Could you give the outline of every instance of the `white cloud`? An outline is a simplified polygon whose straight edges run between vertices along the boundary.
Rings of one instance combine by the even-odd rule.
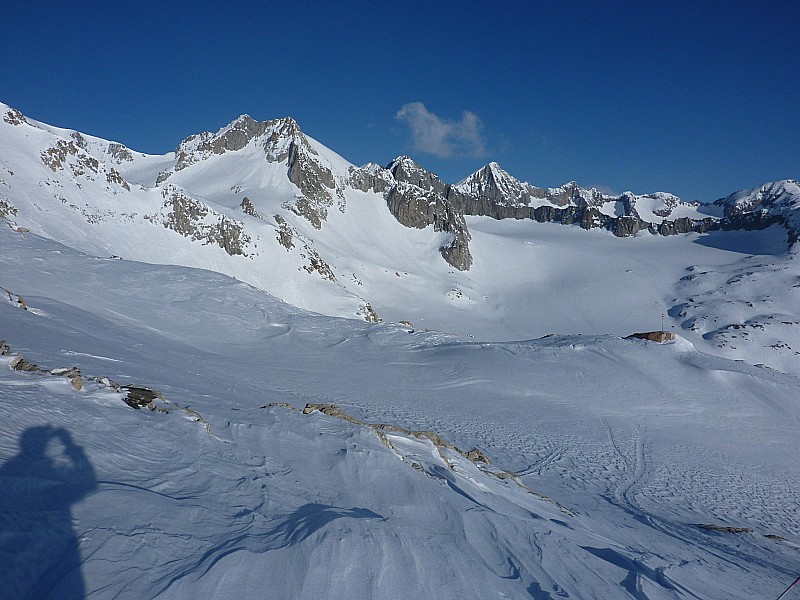
[[[431,112],[420,102],[412,102],[402,106],[395,116],[396,119],[409,125],[412,135],[414,146],[417,151],[429,153],[444,158],[455,156],[468,156],[481,157],[486,154],[485,143],[482,134],[483,124],[479,117],[470,111],[464,111],[461,121],[448,121]]]

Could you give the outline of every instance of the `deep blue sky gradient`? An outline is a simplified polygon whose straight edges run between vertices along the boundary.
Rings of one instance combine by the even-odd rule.
[[[170,152],[186,135],[218,128],[245,112],[261,120],[291,115],[307,133],[358,165],[370,161],[385,164],[398,154],[408,154],[452,183],[493,159],[518,178],[550,187],[575,179],[582,184],[641,193],[663,190],[706,201],[772,180],[800,176],[800,1],[746,2],[640,2],[376,3],[248,2],[144,3],[111,2],[48,3],[33,1],[7,6],[0,21],[0,99],[33,118],[122,142],[137,150],[154,153]],[[486,155],[442,158],[416,150],[408,126],[394,117],[402,105],[418,101],[444,120],[458,121],[467,110],[482,119]]]

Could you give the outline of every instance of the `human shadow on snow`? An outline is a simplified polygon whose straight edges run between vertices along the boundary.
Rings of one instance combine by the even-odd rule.
[[[72,525],[71,506],[95,490],[97,484],[94,471],[81,446],[75,443],[67,429],[51,426],[35,426],[23,432],[19,440],[19,453],[0,466],[0,598],[9,598],[82,600],[86,596],[77,537]]]

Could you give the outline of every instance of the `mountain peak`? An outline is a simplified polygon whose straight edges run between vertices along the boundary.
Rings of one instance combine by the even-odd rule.
[[[408,156],[403,155],[396,158],[388,164],[386,168],[397,181],[409,183],[417,186],[427,191],[431,191],[444,196],[447,186],[437,175],[429,171]]]

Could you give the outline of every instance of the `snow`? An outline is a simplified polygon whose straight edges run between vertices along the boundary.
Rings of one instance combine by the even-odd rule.
[[[86,135],[86,154],[99,160],[98,170],[76,174],[82,155],[68,155],[65,169],[51,171],[39,154],[72,134],[71,130],[0,123],[0,194],[18,210],[0,230],[0,335],[12,350],[0,363],[0,598],[398,598],[699,598],[776,597],[796,576],[800,508],[798,375],[800,275],[780,224],[758,231],[618,238],[606,231],[534,222],[468,217],[474,266],[457,272],[437,255],[450,234],[405,228],[388,212],[383,195],[344,187],[319,228],[284,207],[299,191],[286,177],[286,164],[269,162],[259,139],[238,151],[208,156],[153,187],[159,171],[174,167],[175,155],[106,163],[107,142]],[[173,191],[205,204],[208,221],[221,217],[246,223],[251,240],[243,257],[180,235],[153,218]],[[162,411],[132,410],[105,378],[160,390]],[[64,374],[11,370],[16,351],[48,371],[79,366],[84,386],[78,391]],[[306,138],[318,160],[342,182],[353,165],[312,139]],[[678,338],[664,345],[622,338],[631,332],[660,329],[662,317]],[[791,216],[800,191],[791,181],[775,183],[778,208]],[[354,420],[390,426],[383,429],[301,409],[308,403],[337,405]],[[668,194],[632,197],[637,210],[648,214],[678,200]],[[303,270],[312,249],[332,266],[335,283]],[[379,325],[351,319],[366,300],[386,319]],[[727,205],[738,206],[766,196],[766,186],[731,196]],[[279,244],[277,214],[292,228],[293,250]],[[452,447],[483,450],[491,463],[472,462]],[[104,177],[111,165],[132,184],[130,192]],[[238,206],[246,195],[263,218],[245,215]],[[681,211],[710,210],[678,202],[670,219]],[[736,534],[699,525],[749,529]]]
[[[492,597],[715,598],[776,596],[792,580],[800,532],[797,525],[800,483],[793,460],[800,449],[796,377],[700,353],[685,339],[663,345],[606,335],[556,336],[536,341],[481,343],[437,333],[408,333],[400,326],[363,324],[305,313],[224,275],[178,267],[93,259],[44,239],[1,229],[3,285],[49,315],[45,318],[6,303],[0,305],[3,336],[28,359],[49,368],[79,365],[84,374],[151,386],[167,395],[169,414],[128,408],[117,393],[91,382],[79,393],[63,378],[8,370],[9,357],[0,357],[0,469],[4,490],[0,518],[8,537],[1,537],[3,596],[70,597],[228,598],[233,597]],[[284,407],[260,408],[271,402],[333,402],[358,419],[435,432],[464,450],[478,445],[493,462],[483,466],[421,438],[389,432],[390,450],[371,429],[314,412],[307,416]],[[731,534],[699,529],[698,523],[752,528],[750,533]],[[43,448],[40,454],[20,454],[19,440],[34,437]],[[516,471],[520,482],[493,474]],[[36,503],[45,486],[48,504]]]

